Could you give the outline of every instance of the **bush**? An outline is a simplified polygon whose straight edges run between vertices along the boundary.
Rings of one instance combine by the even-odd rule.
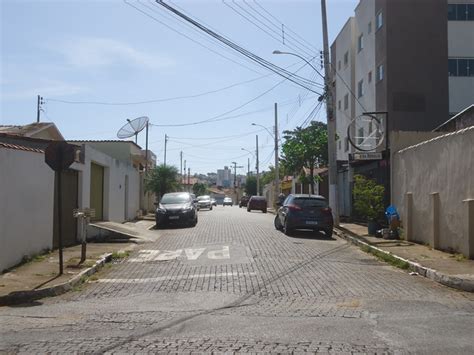
[[[361,175],[354,175],[354,182],[353,194],[354,202],[354,208],[357,213],[368,220],[374,220],[383,215],[384,209],[384,186],[376,184],[376,182]]]

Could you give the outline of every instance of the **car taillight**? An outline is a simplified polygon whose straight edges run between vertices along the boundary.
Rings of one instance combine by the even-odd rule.
[[[325,208],[321,209],[321,210],[323,214],[332,215],[332,211],[330,207]]]
[[[299,206],[294,204],[291,204],[287,206],[289,210],[294,211],[300,211],[303,209]]]

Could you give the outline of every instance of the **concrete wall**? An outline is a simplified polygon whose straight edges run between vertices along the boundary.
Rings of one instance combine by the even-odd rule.
[[[44,161],[44,154],[35,152],[0,148],[0,271],[18,264],[24,255],[31,255],[39,253],[43,250],[52,248],[53,238],[54,184],[54,173]]]
[[[474,231],[468,229],[467,203],[463,200],[474,198],[474,127],[444,135],[402,150],[393,155],[393,202],[399,209],[408,239],[429,244],[438,249],[455,251],[473,257],[472,253],[474,242]],[[407,212],[407,193],[412,193],[412,212],[410,217]],[[439,218],[434,217],[437,196],[432,193],[438,193],[439,208],[438,212]],[[413,221],[409,223],[411,215]]]
[[[85,145],[85,164],[74,163],[71,168],[79,171],[79,208],[89,207],[90,201],[91,164],[92,162],[104,167],[104,220],[118,222],[122,222],[126,220],[131,220],[135,218],[140,207],[140,180],[139,173],[131,164],[113,158],[93,148],[88,144]],[[127,211],[125,211],[125,176],[128,176],[128,206]]]

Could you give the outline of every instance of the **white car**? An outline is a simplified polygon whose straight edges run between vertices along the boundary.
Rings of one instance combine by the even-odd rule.
[[[230,205],[228,206],[233,206],[233,203],[232,198],[228,197],[225,197],[223,201],[223,206]]]
[[[214,209],[213,208],[212,203],[210,196],[206,195],[202,195],[204,196],[198,196],[197,198],[197,202],[199,209],[206,208],[210,210]]]

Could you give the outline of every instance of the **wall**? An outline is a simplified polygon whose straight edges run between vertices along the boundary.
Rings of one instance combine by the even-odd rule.
[[[474,197],[474,127],[444,135],[402,150],[394,154],[393,165],[393,202],[399,210],[403,221],[407,221],[406,208],[406,192],[413,192],[413,209],[412,238],[416,241],[433,245],[433,223],[431,193],[438,192],[440,204],[439,216],[439,241],[438,248],[444,250],[451,250],[468,255],[469,251],[469,243],[467,225],[466,204],[463,200]]]
[[[31,255],[39,253],[43,250],[52,248],[53,238],[54,183],[54,173],[44,161],[44,154],[35,152],[0,148],[0,271],[19,263],[24,255]]]

